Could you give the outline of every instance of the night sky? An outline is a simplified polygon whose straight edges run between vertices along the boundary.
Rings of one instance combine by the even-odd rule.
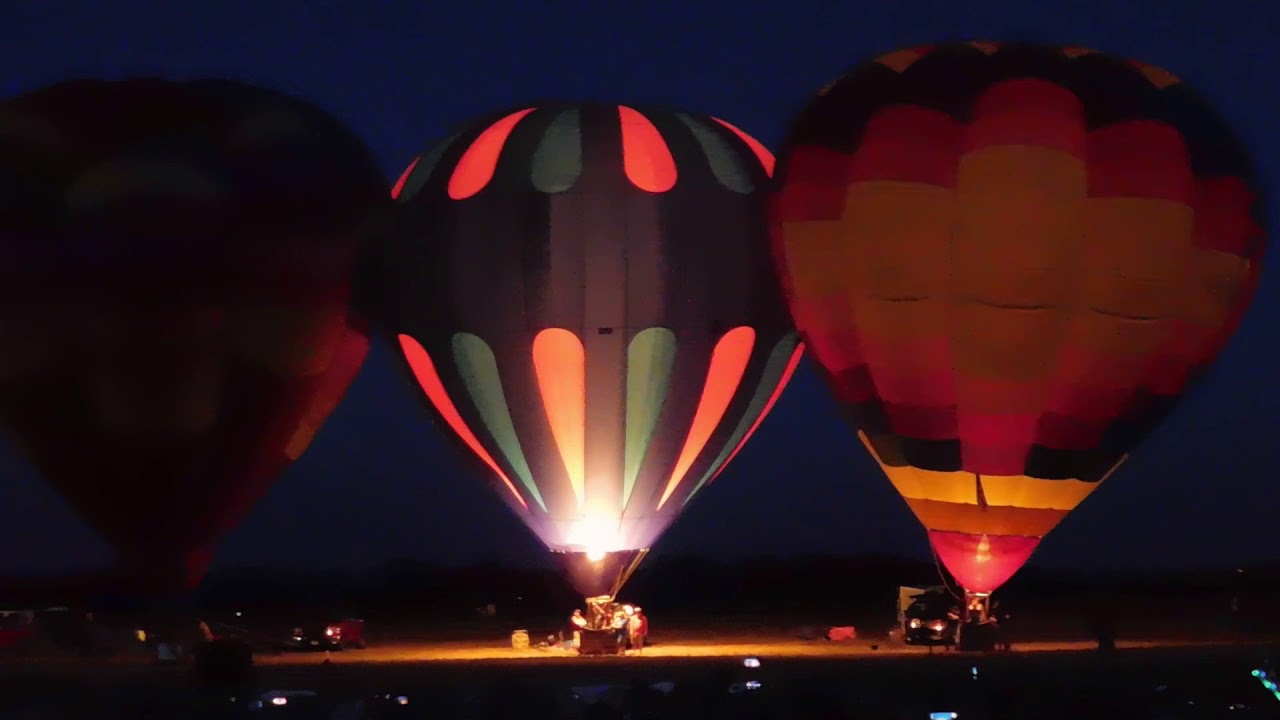
[[[1280,167],[1280,49],[1270,28],[1280,27],[1280,6],[1272,0],[1095,0],[1090,2],[911,0],[686,1],[665,3],[547,0],[372,0],[289,2],[274,0],[65,0],[10,4],[0,31],[0,61],[5,96],[74,76],[230,76],[301,95],[341,117],[373,147],[391,181],[413,155],[473,115],[525,102],[555,98],[675,105],[724,117],[776,149],[791,117],[816,90],[855,63],[896,47],[952,39],[1028,39],[1084,45],[1168,67],[1215,103],[1252,149],[1265,182],[1274,188]],[[367,568],[400,557],[461,564],[475,561],[540,562],[542,547],[446,446],[391,361],[390,350],[379,344],[345,400],[308,451],[223,545],[214,568],[250,565]],[[1280,505],[1278,422],[1280,342],[1271,334],[1280,313],[1280,278],[1271,264],[1245,322],[1217,366],[1122,469],[1047,538],[1032,563],[1054,567],[1171,568],[1280,560],[1272,517]],[[789,389],[733,465],[697,498],[656,549],[715,557],[812,552],[929,554],[924,532],[847,428],[812,368],[803,363]],[[0,573],[106,567],[112,554],[5,443],[0,448]],[[1277,228],[1274,193],[1266,217]]]

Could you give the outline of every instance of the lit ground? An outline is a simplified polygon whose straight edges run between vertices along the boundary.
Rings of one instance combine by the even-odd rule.
[[[703,691],[726,697],[727,686],[750,678],[769,688],[765,700],[780,718],[834,717],[834,713],[797,710],[816,697],[859,709],[857,717],[920,718],[940,708],[958,710],[966,717],[989,717],[987,712],[969,712],[964,702],[989,702],[990,697],[1012,698],[1012,717],[1107,718],[1116,715],[1098,709],[1103,702],[1148,703],[1154,686],[1194,686],[1208,678],[1238,682],[1252,703],[1258,690],[1248,673],[1266,656],[1276,657],[1276,647],[1240,642],[1150,640],[1122,642],[1115,659],[1101,660],[1091,643],[1080,641],[1042,641],[1019,644],[1012,653],[977,654],[929,651],[887,643],[872,651],[870,641],[843,643],[793,641],[781,633],[755,640],[728,633],[715,637],[675,638],[638,656],[582,658],[558,651],[515,651],[501,642],[386,642],[362,651],[258,657],[255,692],[271,688],[314,690],[332,707],[388,692],[451,707],[429,717],[582,717],[572,706],[570,691],[585,686],[628,686],[638,682],[669,682],[692,693],[679,703],[701,702]],[[148,655],[122,655],[107,659],[35,657],[0,659],[0,718],[105,720],[109,717],[224,717],[225,705],[208,715],[181,714],[201,697],[196,674],[186,667],[154,667]],[[759,656],[760,669],[744,669],[741,657]],[[209,694],[208,702],[227,702]],[[1043,698],[1056,698],[1048,708]]]
[[[639,653],[628,653],[638,660],[649,658],[736,658],[752,657],[789,658],[856,658],[863,657],[929,655],[929,649],[879,641],[854,641],[848,642],[804,641],[779,638],[763,640],[726,636],[721,639],[689,641],[655,645]],[[363,650],[318,654],[291,654],[261,657],[258,662],[263,665],[288,665],[321,663],[327,660],[336,664],[376,664],[397,663],[561,659],[567,661],[585,660],[572,651],[553,649],[534,649],[518,651],[503,643],[431,642],[388,643]],[[1118,642],[1119,649],[1204,648],[1238,645],[1243,643],[1222,641],[1201,641],[1147,640]],[[1015,647],[1016,653],[1066,652],[1096,649],[1095,643],[1083,641],[1024,642]],[[939,647],[933,654],[947,653]]]
[[[671,666],[676,659],[692,662],[751,657],[797,661],[901,659],[966,655],[941,648],[907,646],[893,639],[873,638],[842,642],[819,640],[804,641],[781,631],[747,633],[723,631],[715,633],[703,632],[669,634],[656,644],[624,658],[613,656],[579,657],[575,651],[552,648],[514,650],[507,639],[476,641],[446,641],[386,639],[366,649],[326,653],[294,653],[259,655],[255,661],[260,667],[284,669],[323,665],[362,667],[426,664],[441,666],[450,664],[508,666],[578,666],[604,664]],[[0,656],[0,675],[15,669],[34,672],[110,674],[151,667],[154,656],[135,647],[109,658],[81,658],[40,654],[21,656]],[[1226,639],[1198,638],[1157,638],[1117,642],[1119,650],[1136,651],[1172,650],[1200,654],[1239,651],[1275,643],[1273,638]],[[1011,653],[986,654],[1001,657],[1025,657],[1050,653],[1092,654],[1097,644],[1084,640],[1040,640],[1016,643]]]

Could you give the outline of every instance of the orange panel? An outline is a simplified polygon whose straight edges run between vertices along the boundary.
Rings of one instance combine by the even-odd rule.
[[[1181,82],[1179,78],[1165,69],[1138,61],[1130,61],[1131,65],[1142,73],[1152,85],[1158,89],[1162,89]]]
[[[450,398],[429,355],[415,339],[405,334],[400,334],[398,338],[406,359],[425,394],[452,429],[470,448],[476,455],[494,470],[523,508],[528,508],[527,504],[502,470],[468,427]]]
[[[712,119],[736,134],[743,142],[747,144],[760,161],[769,176],[772,177],[776,162],[774,155],[761,143],[753,137],[734,125],[719,118],[712,117]]]
[[[673,472],[658,504],[658,510],[664,505],[703,449],[718,426],[742,379],[754,345],[755,332],[751,327],[741,326],[729,331],[717,344],[713,352],[704,389],[688,435]]]
[[[965,130],[963,140],[965,150],[970,151],[1009,145],[1053,149],[1083,160],[1086,156],[1086,128],[1083,108],[1079,99],[1069,90],[1052,82],[1037,79],[1019,78],[992,84],[973,100],[972,112],[973,119]],[[1035,175],[1019,175],[1018,178],[1035,178]]]
[[[481,133],[465,152],[455,167],[448,185],[448,195],[455,200],[461,200],[472,196],[481,191],[492,179],[500,155],[505,143],[519,121],[536,108],[530,108],[510,114],[498,121]]]
[[[777,400],[785,389],[803,354],[805,347],[804,343],[798,343],[776,387],[765,405],[763,410],[732,452],[720,466],[712,480],[725,470],[770,412]]]
[[[651,193],[666,192],[674,186],[677,178],[677,170],[675,161],[659,130],[640,112],[625,106],[619,106],[624,169],[628,178],[636,187]]]
[[[894,51],[877,57],[874,61],[891,69],[899,73],[905,72],[909,67],[922,57],[923,53],[921,50],[912,48]]]
[[[408,178],[420,162],[421,158],[419,157],[414,159],[404,171],[395,183],[391,191],[391,198],[394,199],[398,198]]]
[[[533,360],[540,392],[551,429],[579,504],[585,501],[585,350],[579,338],[569,330],[553,328],[539,332],[533,343]]]

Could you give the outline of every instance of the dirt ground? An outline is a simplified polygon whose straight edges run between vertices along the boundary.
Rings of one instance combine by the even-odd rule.
[[[668,628],[657,646],[627,657],[581,657],[560,651],[513,651],[507,639],[387,641],[364,650],[257,657],[252,696],[269,689],[314,690],[328,710],[346,707],[375,695],[405,696],[432,709],[425,717],[511,717],[584,718],[577,695],[585,687],[609,685],[619,688],[658,682],[674,683],[683,695],[671,702],[685,708],[704,703],[730,703],[719,710],[670,717],[743,717],[734,707],[753,712],[769,707],[768,717],[796,720],[839,716],[917,719],[939,710],[958,711],[961,717],[991,717],[996,703],[1017,718],[1156,717],[1156,713],[1121,715],[1107,703],[1149,708],[1157,688],[1169,687],[1204,698],[1206,682],[1227,702],[1264,700],[1248,672],[1269,657],[1279,657],[1280,646],[1238,641],[1123,640],[1115,657],[1102,657],[1088,641],[1031,641],[1005,653],[935,652],[867,638],[844,643],[798,640],[784,630],[712,633],[705,628],[687,635]],[[191,667],[155,667],[144,654],[120,654],[111,658],[26,657],[0,660],[0,718],[22,720],[182,717],[191,719],[231,717],[227,698],[202,689]],[[750,697],[729,696],[726,689],[748,679],[760,684]],[[744,668],[745,657],[760,658],[760,668]],[[237,691],[235,701],[244,706],[246,694]]]
[[[678,659],[737,659],[751,657],[786,659],[863,659],[963,655],[967,653],[907,645],[881,632],[849,641],[803,640],[787,628],[756,626],[744,631],[741,627],[703,627],[666,629],[654,635],[653,644],[643,650],[628,652],[630,661],[656,663]],[[397,637],[384,630],[366,649],[335,652],[267,654],[257,656],[255,663],[263,667],[290,667],[320,665],[373,665],[470,662],[504,663],[569,662],[619,662],[620,657],[582,658],[574,650],[537,646],[542,636],[530,632],[533,648],[515,651],[508,636],[495,632],[477,633],[470,639],[431,639],[428,632],[416,630]],[[47,653],[0,657],[0,674],[18,669],[68,673],[91,669],[109,674],[152,667],[153,656],[140,647],[129,647],[109,657],[87,659]],[[1125,650],[1250,648],[1280,642],[1280,638],[1231,636],[1227,633],[1186,632],[1157,637],[1120,639],[1116,647]],[[1048,653],[1082,653],[1096,651],[1096,641],[1079,637],[1071,639],[1016,641],[1011,653],[993,654],[1019,656]]]
[[[726,636],[716,650],[692,643],[669,647],[665,655],[594,658],[555,657],[533,653],[516,655],[510,649],[414,644],[341,654],[328,663],[317,655],[264,658],[257,669],[257,689],[309,689],[319,693],[327,707],[336,708],[376,694],[399,694],[432,707],[431,717],[520,717],[514,707],[542,707],[537,717],[577,718],[574,697],[580,688],[606,684],[624,688],[639,683],[668,682],[696,693],[678,702],[695,704],[712,695],[731,703],[725,688],[748,679],[761,683],[750,704],[770,707],[774,718],[836,717],[828,707],[863,708],[856,717],[919,718],[938,710],[958,710],[963,717],[990,717],[968,709],[1000,702],[1016,711],[1013,717],[1067,718],[1120,717],[1103,709],[1108,702],[1149,703],[1153,689],[1168,686],[1183,689],[1211,680],[1256,701],[1248,670],[1278,648],[1240,645],[1125,647],[1113,658],[1101,660],[1096,652],[1046,644],[995,654],[944,653],[931,656],[914,650],[870,650],[869,646],[812,643],[803,651],[789,643],[736,643]],[[49,660],[0,668],[0,716],[7,719],[162,717],[224,717],[225,704],[206,715],[175,710],[213,701],[195,689],[191,669],[153,667],[141,661]],[[758,654],[762,666],[748,671],[739,658]],[[700,713],[681,717],[740,717]]]

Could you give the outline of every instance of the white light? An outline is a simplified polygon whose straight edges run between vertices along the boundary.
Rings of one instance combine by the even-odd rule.
[[[750,657],[743,660],[743,666],[747,668],[760,668],[760,661],[758,658]]]
[[[278,706],[283,706],[288,703],[288,699],[285,697],[275,697],[271,699],[272,704]]]
[[[598,562],[604,559],[607,553],[620,549],[619,534],[620,518],[614,513],[590,512],[574,523],[568,534],[565,544],[570,547],[584,552],[589,562]]]

